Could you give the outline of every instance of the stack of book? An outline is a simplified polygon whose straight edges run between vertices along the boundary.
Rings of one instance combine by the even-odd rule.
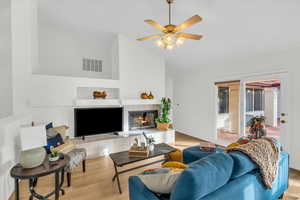
[[[132,157],[145,158],[149,156],[149,148],[147,147],[136,146],[132,146],[129,151],[128,155],[130,156],[128,157]]]

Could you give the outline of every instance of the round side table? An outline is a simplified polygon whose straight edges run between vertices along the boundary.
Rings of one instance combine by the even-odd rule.
[[[15,199],[18,200],[20,199],[19,194],[19,182],[22,178],[24,181],[24,179],[29,181],[29,190],[31,194],[29,199],[31,200],[34,198],[33,197],[37,199],[44,200],[48,198],[53,195],[55,195],[55,200],[59,200],[59,195],[61,190],[63,196],[65,192],[62,188],[62,186],[64,182],[64,170],[67,164],[69,163],[70,159],[66,154],[62,158],[57,161],[53,162],[48,161],[48,159],[45,159],[44,163],[41,165],[35,168],[27,169],[23,168],[20,164],[18,164],[12,168],[10,173],[13,178],[14,178],[15,182]],[[51,174],[55,174],[55,190],[43,196],[35,192],[35,186],[37,185],[37,181],[39,177],[50,175]],[[61,173],[61,178],[60,176]]]

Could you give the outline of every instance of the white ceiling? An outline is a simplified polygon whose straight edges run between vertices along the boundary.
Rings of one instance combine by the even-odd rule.
[[[147,41],[139,44],[165,54],[168,64],[173,67],[184,68],[192,68],[219,62],[221,62],[264,54],[285,50],[299,45],[300,41],[300,0],[175,0],[173,7],[173,24],[178,24],[190,17],[197,14],[203,17],[203,21],[196,25],[185,30],[185,32],[203,34],[204,38],[199,41],[186,41],[180,48],[170,51],[157,49],[153,41]],[[152,19],[165,26],[168,21],[168,8],[165,0],[39,0],[39,16],[54,23],[73,25],[81,29],[92,31],[103,31],[123,34],[130,38],[135,39],[140,37],[158,33],[158,31],[143,22],[144,19]]]

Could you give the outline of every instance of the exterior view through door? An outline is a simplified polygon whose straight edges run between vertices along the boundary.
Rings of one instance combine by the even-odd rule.
[[[265,125],[266,135],[271,137],[280,138],[280,132],[281,100],[280,102],[281,83],[281,79],[270,79],[268,80],[244,81],[244,87],[241,87],[241,81],[237,80],[233,81],[215,83],[218,93],[218,98],[217,106],[218,104],[217,117],[217,136],[219,140],[230,142],[236,142],[241,136],[250,134],[249,130],[250,128],[250,122],[253,117],[261,116],[265,116]],[[240,109],[244,109],[244,115],[242,118]],[[241,102],[243,96],[244,94],[244,105]],[[240,127],[244,124],[244,128]],[[241,124],[240,122],[244,120]]]

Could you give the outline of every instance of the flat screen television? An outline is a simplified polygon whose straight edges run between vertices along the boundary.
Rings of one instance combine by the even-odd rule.
[[[114,133],[123,131],[123,108],[78,108],[74,109],[75,125],[75,137],[83,137],[93,135],[101,134]]]

